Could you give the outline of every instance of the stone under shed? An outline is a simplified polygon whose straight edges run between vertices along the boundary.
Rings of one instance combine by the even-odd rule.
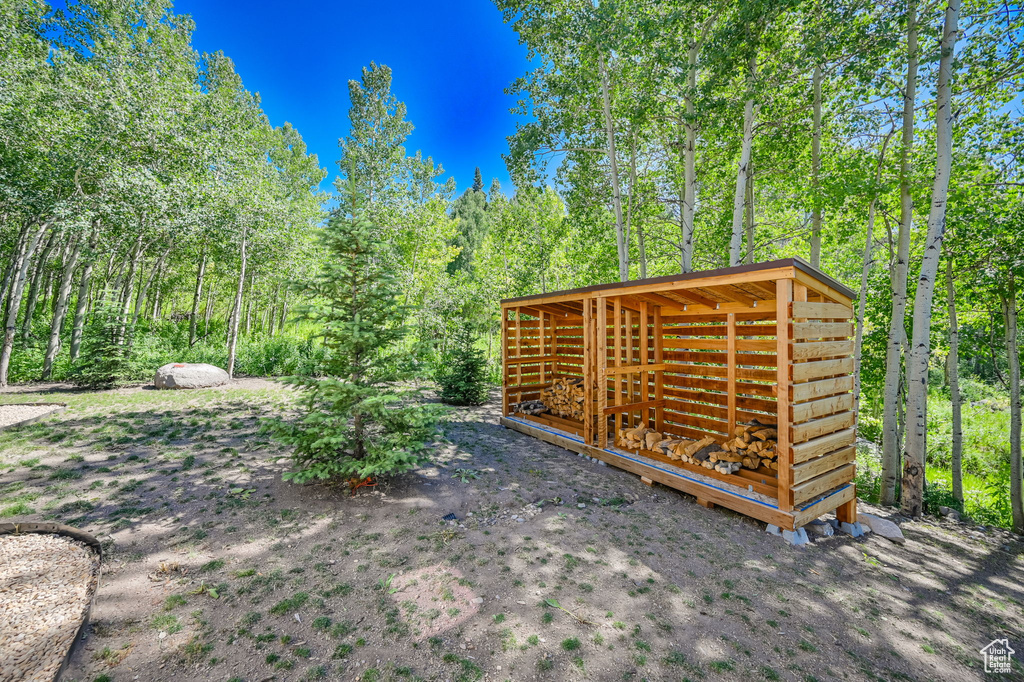
[[[856,529],[854,359],[852,291],[802,260],[797,258],[604,285],[502,300],[503,401],[501,423],[507,427],[600,460],[695,496],[701,505],[726,507],[791,532],[832,511],[846,529]]]

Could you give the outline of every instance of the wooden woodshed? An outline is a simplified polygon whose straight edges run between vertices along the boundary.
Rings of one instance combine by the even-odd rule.
[[[578,452],[695,496],[703,506],[719,505],[791,531],[832,510],[841,522],[856,523],[854,363],[852,291],[802,260],[794,258],[716,270],[602,285],[504,300],[502,306],[503,393],[501,422],[504,426]]]

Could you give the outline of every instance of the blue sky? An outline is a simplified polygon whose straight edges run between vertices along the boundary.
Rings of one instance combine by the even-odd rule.
[[[520,46],[515,32],[503,23],[501,13],[487,0],[341,2],[328,0],[293,0],[285,3],[262,0],[176,0],[175,13],[190,14],[197,23],[192,45],[199,51],[222,51],[233,60],[248,90],[260,92],[263,108],[274,125],[292,122],[329,173],[324,189],[337,174],[338,139],[348,133],[348,80],[359,77],[362,68],[372,60],[393,68],[393,93],[408,106],[408,118],[416,127],[406,146],[411,154],[420,149],[456,179],[459,194],[472,183],[474,168],[479,165],[486,184],[498,177],[506,191],[512,190],[501,154],[507,151],[506,136],[514,133],[516,118],[507,111],[515,102],[503,89],[529,68],[525,46]]]

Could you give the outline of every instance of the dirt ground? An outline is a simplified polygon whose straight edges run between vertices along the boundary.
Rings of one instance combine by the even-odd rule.
[[[765,532],[765,525],[723,510],[705,510],[691,498],[498,426],[495,405],[452,410],[432,465],[351,497],[345,489],[282,483],[286,452],[259,432],[259,418],[287,410],[292,394],[273,382],[250,378],[213,390],[162,392],[139,387],[103,392],[78,392],[59,385],[15,387],[0,394],[0,403],[58,401],[69,408],[34,425],[0,432],[0,517],[69,523],[96,534],[106,547],[102,579],[88,631],[65,680],[364,680],[976,680],[985,678],[979,648],[1007,636],[1020,661],[1024,653],[1024,541],[1007,533],[939,520],[901,521],[908,542],[901,546],[877,536],[821,538],[801,549]],[[1018,662],[1009,678],[1024,679]]]

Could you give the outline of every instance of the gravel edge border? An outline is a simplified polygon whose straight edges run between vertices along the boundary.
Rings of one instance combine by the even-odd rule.
[[[100,541],[93,535],[83,530],[62,524],[37,522],[9,522],[0,524],[0,535],[14,535],[31,533],[60,535],[83,543],[96,553],[99,559],[97,566],[95,578],[95,585],[91,595],[82,620],[58,670],[53,678],[55,682],[60,680],[66,669],[70,660],[82,641],[85,629],[89,623],[92,610],[99,590],[102,573],[103,550]],[[29,421],[47,416],[53,412],[41,416]]]
[[[54,406],[55,409],[49,411],[41,415],[3,426],[0,426],[0,431],[11,429],[32,424],[37,422],[43,419],[59,413],[67,409],[67,403],[35,403],[11,403],[12,405],[25,406]]]

